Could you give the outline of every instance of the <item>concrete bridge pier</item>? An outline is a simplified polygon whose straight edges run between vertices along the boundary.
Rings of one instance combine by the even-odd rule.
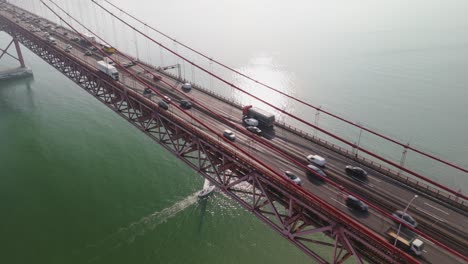
[[[28,67],[25,64],[20,47],[19,43],[16,37],[13,37],[12,41],[9,43],[5,49],[0,49],[1,54],[0,55],[0,60],[5,56],[3,55],[7,55],[18,61],[20,65],[19,67],[9,69],[0,71],[0,81],[3,80],[24,77],[33,75],[32,74],[32,70]],[[16,49],[17,57],[16,57],[7,51],[12,45],[13,43]]]

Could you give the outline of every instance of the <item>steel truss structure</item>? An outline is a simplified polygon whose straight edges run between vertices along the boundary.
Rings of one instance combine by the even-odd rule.
[[[18,40],[25,46],[55,68],[169,151],[219,188],[224,194],[233,199],[311,257],[318,263],[343,263],[353,255],[359,264],[365,260],[371,263],[420,263],[413,258],[390,244],[385,240],[312,194],[298,189],[291,183],[283,178],[278,178],[269,171],[257,165],[250,160],[222,143],[223,141],[201,131],[191,124],[167,111],[160,111],[157,105],[137,92],[128,89],[79,60],[43,40],[6,18],[0,15],[0,22],[3,26],[3,30]],[[328,253],[316,253],[318,247],[329,247]]]

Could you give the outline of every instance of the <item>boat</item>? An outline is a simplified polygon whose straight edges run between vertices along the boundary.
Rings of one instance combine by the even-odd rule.
[[[207,179],[205,179],[204,183],[203,188],[200,192],[199,190],[198,197],[201,198],[206,197],[211,194],[214,190],[216,186],[212,185],[210,181]]]

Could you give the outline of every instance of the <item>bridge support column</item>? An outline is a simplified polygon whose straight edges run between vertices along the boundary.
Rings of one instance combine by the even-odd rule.
[[[0,55],[0,59],[1,59],[6,55],[18,61],[20,65],[20,67],[8,69],[6,70],[0,71],[0,80],[10,79],[15,78],[23,77],[32,75],[32,72],[30,68],[26,67],[24,60],[18,40],[14,35],[13,38],[10,43],[9,43],[5,49],[0,49],[1,54]],[[17,56],[18,57],[16,57],[10,53],[8,51],[12,44],[14,44],[16,50]]]

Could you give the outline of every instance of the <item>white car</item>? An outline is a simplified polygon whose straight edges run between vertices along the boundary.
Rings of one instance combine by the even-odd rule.
[[[316,165],[323,167],[326,165],[326,159],[318,155],[309,155],[306,157],[308,161]]]
[[[223,136],[231,141],[235,141],[235,134],[230,130],[224,130],[223,135]]]
[[[246,118],[243,120],[246,125],[248,126],[252,126],[257,127],[258,125],[258,120],[257,120],[253,118]]]

